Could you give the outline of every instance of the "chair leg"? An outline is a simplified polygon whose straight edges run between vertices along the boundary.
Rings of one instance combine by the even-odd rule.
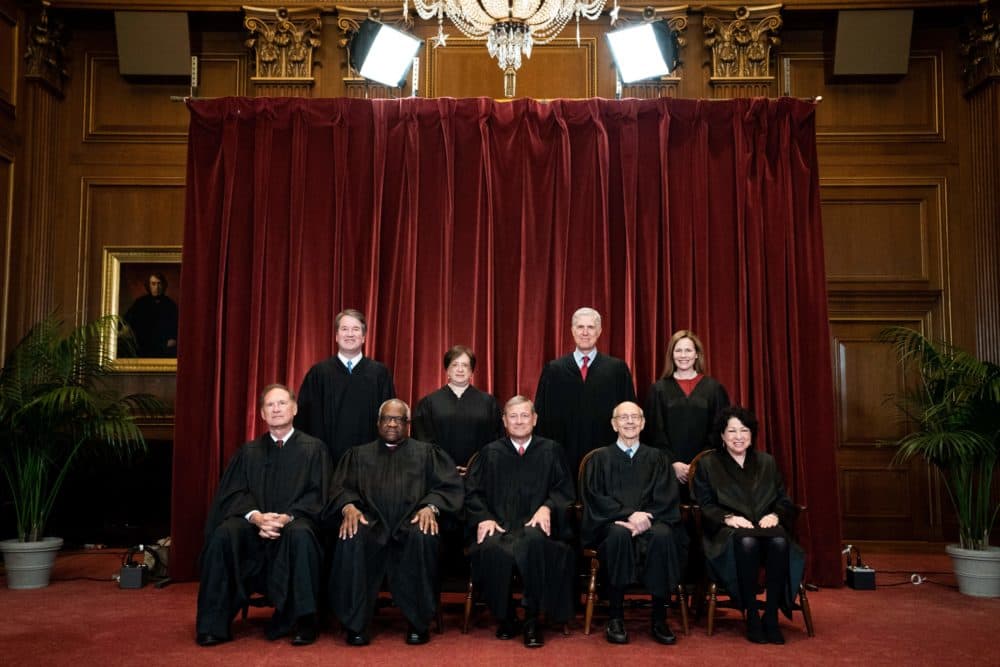
[[[569,623],[567,622],[563,624],[563,635],[565,636],[569,636],[570,634],[570,630]]]
[[[467,588],[467,592],[464,605],[463,623],[462,632],[463,634],[467,634],[469,630],[471,614],[473,603],[473,581],[471,576],[470,576]]]
[[[709,593],[709,603],[707,615],[707,633],[709,637],[713,634],[714,626],[714,621],[717,599],[717,586],[714,582],[710,584]]]
[[[802,613],[805,621],[808,637],[814,637],[814,629],[812,617],[805,586],[800,584],[799,594]]]
[[[597,573],[599,566],[599,561],[595,558],[591,558],[590,574],[586,601],[584,625],[584,635],[590,635],[594,605],[596,597],[596,585]]]
[[[678,595],[678,605],[680,609],[683,631],[685,635],[689,634],[688,608],[684,585],[679,583],[677,591]]]

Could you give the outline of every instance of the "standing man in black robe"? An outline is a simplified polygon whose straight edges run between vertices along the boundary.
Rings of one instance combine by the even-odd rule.
[[[378,411],[378,440],[351,449],[341,458],[334,475],[334,488],[339,491],[329,506],[329,522],[341,517],[330,580],[331,606],[346,630],[347,644],[360,647],[369,643],[368,626],[373,615],[380,584],[385,577],[394,601],[408,620],[407,644],[423,644],[429,641],[429,624],[438,603],[438,515],[456,513],[462,506],[464,498],[462,482],[450,457],[435,445],[408,438],[410,409],[402,400],[393,399],[385,402]]]
[[[621,401],[635,401],[635,391],[631,372],[623,360],[597,352],[596,345],[602,331],[601,315],[592,308],[585,307],[577,310],[572,316],[571,329],[576,346],[574,352],[549,362],[542,371],[535,397],[535,406],[539,416],[537,430],[539,434],[561,443],[566,449],[570,471],[575,471],[586,452],[616,439],[608,421],[615,406]]]
[[[294,631],[292,645],[306,645],[315,642],[317,631],[316,617],[322,554],[317,525],[328,496],[332,466],[324,443],[291,426],[296,410],[295,395],[284,385],[274,384],[265,388],[259,399],[260,415],[268,425],[268,432],[238,449],[224,474],[206,523],[206,541],[201,557],[201,580],[199,588],[195,639],[200,646],[212,646],[231,639],[230,624],[237,611],[246,604],[252,592],[263,591],[275,609],[265,635],[272,640]]]
[[[587,463],[581,492],[584,508],[582,535],[584,545],[596,549],[605,570],[609,587],[610,618],[606,630],[607,642],[623,645],[629,641],[623,618],[624,592],[629,584],[641,582],[652,596],[651,636],[662,644],[673,644],[677,641],[666,620],[666,605],[670,592],[678,587],[687,537],[684,529],[680,527],[678,485],[668,455],[662,451],[639,443],[639,436],[644,424],[643,412],[635,402],[623,402],[614,409],[612,423],[619,436],[616,442],[597,451]]]
[[[551,622],[564,623],[572,614],[573,552],[565,541],[569,536],[567,512],[574,498],[574,485],[560,445],[549,439],[531,435],[538,418],[533,405],[526,397],[518,395],[510,399],[504,407],[503,422],[508,436],[483,446],[466,476],[466,507],[470,532],[474,532],[477,541],[471,548],[474,582],[498,622],[496,637],[510,640],[518,630],[515,604],[511,597],[511,580],[516,566],[523,582],[523,604],[525,608],[524,645],[530,648],[541,647],[545,642],[537,619],[541,610]]]
[[[299,410],[295,422],[296,427],[326,442],[335,465],[350,447],[375,440],[378,407],[385,401],[396,396],[392,376],[384,365],[363,355],[367,326],[365,315],[355,309],[346,309],[335,317],[337,354],[313,366],[305,376],[299,392]]]

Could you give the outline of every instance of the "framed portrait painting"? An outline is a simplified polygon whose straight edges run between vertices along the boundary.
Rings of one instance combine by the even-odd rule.
[[[107,351],[117,370],[139,372],[175,372],[178,346],[177,326],[180,309],[181,246],[167,246],[151,247],[144,246],[112,247],[104,247],[102,296],[103,314],[119,315],[127,326],[125,335],[107,337]]]

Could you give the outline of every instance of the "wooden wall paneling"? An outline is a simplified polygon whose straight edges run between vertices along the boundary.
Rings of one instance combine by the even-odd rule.
[[[884,444],[905,434],[906,425],[901,413],[889,396],[906,390],[906,379],[897,364],[891,346],[877,340],[880,331],[887,326],[902,325],[926,331],[930,321],[928,313],[922,317],[901,313],[878,318],[867,316],[844,316],[832,318],[831,325],[835,390],[837,404],[838,468],[842,505],[844,538],[852,540],[863,539],[935,539],[940,533],[940,506],[935,500],[933,473],[921,460],[901,465],[893,463],[894,449]]]
[[[548,44],[534,47],[530,59],[523,59],[521,68],[517,72],[516,97],[553,98],[585,98],[597,95],[598,63],[598,46],[596,37],[582,37],[578,48],[576,39],[569,37],[558,37]],[[423,51],[427,77],[423,97],[487,97],[502,98],[504,91],[504,73],[489,55],[483,41],[451,36],[444,47],[434,48],[430,39],[426,40]]]
[[[113,54],[88,52],[86,58],[84,93],[84,142],[187,143],[188,113],[183,104],[171,102],[171,96],[184,97],[190,93],[189,83],[174,81],[128,81],[119,74],[117,57]],[[246,54],[207,54],[199,58],[200,69],[199,96],[210,97],[246,94]]]
[[[143,177],[136,175],[128,177],[84,177],[81,184],[81,217],[79,227],[79,244],[77,295],[77,311],[85,314],[88,320],[101,316],[101,271],[103,247],[108,246],[180,246],[183,241],[185,190],[183,177]]]
[[[18,85],[21,69],[20,46],[20,27],[15,8],[5,1],[0,4],[0,111],[12,119],[15,115]]]
[[[824,98],[816,113],[817,142],[945,142],[943,51],[911,51],[909,74],[895,82],[870,82],[832,83],[827,79],[832,67],[832,52],[783,52],[779,58],[779,76],[782,95],[804,97],[820,95]]]
[[[8,307],[11,288],[13,228],[13,218],[14,180],[15,166],[13,154],[0,150],[0,358],[6,359],[7,354],[14,341],[9,341],[7,336],[8,324]]]
[[[821,178],[821,201],[827,274],[831,289],[943,289],[945,285],[945,227],[946,180],[942,178],[910,177],[859,177],[849,178]]]

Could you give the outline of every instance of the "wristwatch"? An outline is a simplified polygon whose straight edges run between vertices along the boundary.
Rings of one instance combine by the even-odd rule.
[[[433,504],[429,503],[425,506],[430,509],[432,509],[431,510],[435,516],[440,516],[440,509]]]

